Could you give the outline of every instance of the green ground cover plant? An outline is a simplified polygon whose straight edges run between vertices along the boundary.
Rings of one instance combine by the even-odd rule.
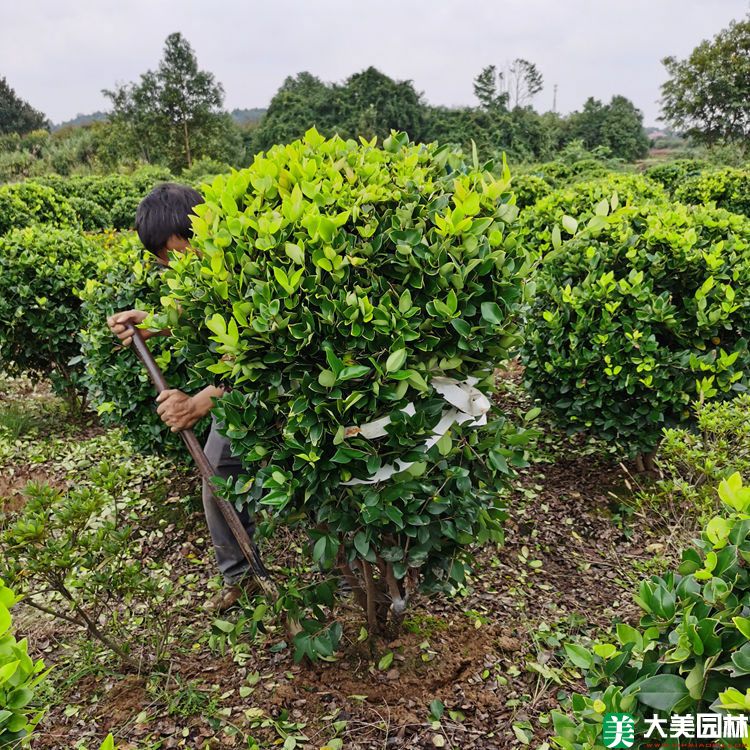
[[[564,750],[599,750],[605,747],[601,734],[605,713],[628,713],[636,718],[636,737],[643,738],[646,718],[655,714],[664,720],[668,732],[670,714],[692,714],[721,710],[725,713],[746,712],[750,702],[750,610],[748,603],[750,580],[746,564],[750,561],[750,492],[737,472],[718,485],[724,511],[707,522],[700,539],[683,553],[679,570],[642,580],[635,598],[642,612],[638,627],[619,622],[610,638],[594,644],[592,648],[570,643],[564,646],[568,657],[585,674],[589,695],[573,695],[571,716],[554,710],[555,746]],[[726,742],[717,742],[717,747],[736,747],[736,741],[725,737]],[[658,733],[651,741],[662,738]]]
[[[10,610],[19,599],[11,588],[0,577],[0,748],[14,748],[27,740],[42,717],[43,713],[37,704],[35,690],[48,673],[41,658],[34,661],[29,655],[29,648],[26,639],[18,641],[12,631],[12,618]]]

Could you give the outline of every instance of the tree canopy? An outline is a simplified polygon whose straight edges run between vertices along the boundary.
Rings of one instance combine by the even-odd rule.
[[[258,149],[269,149],[273,144],[288,142],[301,136],[312,126],[325,135],[338,134],[342,137],[387,137],[392,129],[408,131],[418,141],[424,136],[427,107],[411,81],[396,81],[373,67],[369,68],[351,76],[342,84],[326,83],[308,72],[303,72],[294,77],[288,77],[274,96],[266,114],[254,134],[254,146]]]
[[[0,134],[7,134],[16,133],[22,135],[37,129],[49,129],[49,124],[45,115],[20,98],[10,86],[5,77],[0,77]]]
[[[675,128],[703,143],[712,144],[723,141],[745,144],[750,133],[750,17],[744,20],[733,22],[712,39],[701,42],[684,61],[669,56],[662,61],[671,77],[662,87],[662,105],[665,119]]]
[[[167,36],[163,57],[156,71],[148,71],[141,75],[139,82],[122,85],[114,90],[103,91],[113,104],[112,120],[128,138],[133,149],[147,162],[165,161],[175,168],[190,166],[195,158],[217,156],[216,152],[227,138],[239,141],[239,137],[231,126],[231,118],[223,109],[224,90],[212,73],[200,69],[194,52],[188,41],[178,32]]]
[[[630,161],[644,157],[648,152],[649,142],[644,130],[642,114],[628,98],[616,94],[607,105],[598,100],[590,96],[580,112],[574,112],[569,116],[565,125],[566,141],[581,140],[586,147],[592,149],[598,146],[603,146],[609,149],[612,156]]]

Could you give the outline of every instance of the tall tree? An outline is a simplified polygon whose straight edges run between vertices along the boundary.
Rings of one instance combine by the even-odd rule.
[[[528,106],[535,95],[543,90],[543,77],[535,64],[522,58],[517,58],[508,65],[506,70],[500,78],[507,96],[508,105],[512,108]]]
[[[338,89],[325,83],[309,72],[302,72],[294,76],[288,76],[272,99],[265,114],[251,136],[252,149],[256,151],[266,150],[276,143],[287,143],[303,135],[313,125],[323,134],[329,136],[336,132],[342,116]]]
[[[628,98],[619,95],[612,97],[610,103],[605,105],[601,101],[591,97],[586,101],[582,110],[571,114],[564,126],[565,140],[581,140],[587,148],[592,149],[601,146],[608,148],[614,157],[630,161],[644,157],[648,151],[648,139],[644,131],[642,114]]]
[[[750,18],[733,22],[711,40],[705,40],[697,46],[685,61],[668,56],[663,61],[670,78],[662,87],[662,106],[664,118],[675,128],[709,145],[721,141],[742,143],[746,147],[750,136]]]
[[[190,166],[196,156],[212,156],[221,158],[223,154],[207,153],[205,144],[216,144],[216,135],[226,129],[227,114],[222,111],[224,92],[212,73],[199,69],[196,57],[188,41],[179,32],[167,36],[163,57],[156,71],[148,71],[140,76],[140,82],[128,84],[104,93],[113,104],[112,121],[129,132],[134,144],[148,162],[165,158],[175,167]]]
[[[371,67],[350,77],[342,84],[327,84],[306,71],[294,77],[288,77],[274,96],[265,115],[251,137],[256,150],[266,149],[275,143],[284,143],[300,137],[313,125],[324,135],[338,134],[343,137],[387,137],[392,129],[407,131],[412,139],[419,140],[424,139],[427,108],[411,81],[397,81]]]
[[[5,77],[0,77],[0,134],[18,133],[23,134],[40,129],[49,129],[49,124],[44,114],[36,110],[29,104],[16,95],[15,91],[9,85]]]
[[[503,79],[503,73],[498,71],[495,65],[488,65],[478,74],[474,80],[474,93],[479,101],[482,108],[488,111],[497,111],[507,109],[508,96],[507,92],[502,89]]]
[[[606,109],[605,115],[601,127],[601,142],[609,148],[614,156],[629,161],[633,161],[643,158],[648,154],[649,140],[643,126],[643,114],[630,100],[623,96],[614,96]]]
[[[350,76],[340,90],[340,95],[344,119],[341,124],[345,133],[351,136],[363,136],[369,139],[375,136],[382,138],[387,137],[392,129],[406,131],[411,138],[418,141],[423,138],[425,107],[420,93],[416,91],[411,81],[396,81],[373,67]]]

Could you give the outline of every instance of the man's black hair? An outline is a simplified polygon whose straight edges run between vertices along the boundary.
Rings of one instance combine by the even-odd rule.
[[[155,254],[164,249],[170,237],[174,235],[187,240],[193,235],[190,217],[195,206],[204,202],[203,197],[194,189],[186,185],[171,183],[163,183],[154,188],[138,205],[136,213],[135,228],[142,243],[148,250]]]

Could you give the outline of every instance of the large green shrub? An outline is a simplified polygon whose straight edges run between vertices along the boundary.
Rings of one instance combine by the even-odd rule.
[[[610,641],[598,643],[590,650],[578,644],[565,645],[570,660],[585,672],[590,694],[572,696],[572,717],[553,710],[555,746],[564,750],[605,750],[601,726],[607,713],[628,713],[636,719],[636,747],[642,747],[647,719],[655,715],[663,720],[662,729],[670,737],[670,719],[673,714],[695,715],[720,710],[724,713],[746,713],[750,708],[750,577],[747,565],[750,560],[750,488],[744,487],[739,474],[735,474],[720,484],[719,493],[725,512],[711,519],[698,542],[683,553],[679,571],[642,580],[635,599],[642,611],[639,627],[618,623]],[[659,732],[649,738],[654,744],[664,738]],[[717,743],[716,747],[737,747],[736,740],[728,745]],[[720,733],[726,740],[732,736]]]
[[[649,168],[645,172],[646,176],[662,185],[666,190],[672,193],[687,179],[700,175],[705,170],[709,168],[710,164],[706,161],[698,159],[674,159],[657,164]]]
[[[178,435],[171,432],[156,413],[154,388],[135,353],[118,346],[106,322],[107,317],[116,312],[131,309],[151,310],[159,306],[161,283],[160,267],[149,253],[145,252],[135,236],[126,235],[109,247],[95,279],[88,279],[79,292],[82,302],[80,316],[81,355],[84,366],[82,385],[87,391],[90,405],[96,409],[104,426],[121,426],[134,446],[143,452],[184,453],[184,447]],[[168,338],[154,336],[147,343],[170,385],[177,388],[184,387],[191,379],[184,359],[171,353]]]
[[[79,225],[77,214],[68,202],[52,188],[31,182],[23,182],[0,186],[0,235],[5,234],[12,229],[25,227],[35,224],[49,224],[60,227]]]
[[[57,229],[45,227],[30,227],[25,229],[15,230],[0,238],[0,367],[10,374],[26,372],[34,376],[50,376],[57,391],[73,397],[78,368],[68,363],[79,353],[78,337],[80,301],[73,290],[96,274],[97,265],[102,256],[101,239],[85,236],[75,229]]]
[[[713,203],[718,207],[732,212],[750,216],[750,171],[742,169],[728,167],[720,170],[709,171],[686,180],[676,189],[675,194],[676,199],[689,204],[704,204]]]
[[[543,257],[537,279],[538,293],[527,320],[523,358],[529,387],[571,431],[587,429],[633,453],[654,451],[664,429],[690,420],[689,405],[692,399],[720,397],[744,386],[750,365],[747,338],[750,333],[750,221],[718,209],[650,204],[611,211],[606,199],[596,207],[596,215],[579,231],[573,218],[564,219],[562,235],[575,234],[562,242],[559,228],[554,232],[556,248]]]
[[[138,195],[133,195],[120,198],[112,207],[110,214],[113,228],[120,230],[131,230],[135,228],[135,218],[137,208],[141,200],[142,196]]]
[[[593,216],[595,207],[603,200],[607,200],[612,208],[628,205],[637,205],[647,201],[667,202],[667,194],[658,184],[640,175],[612,173],[605,177],[577,183],[563,189],[557,190],[542,198],[521,215],[521,228],[524,235],[524,241],[529,247],[541,252],[550,248],[552,241],[552,229],[561,223],[565,215],[576,217],[579,222],[584,222]]]
[[[44,661],[40,660],[34,661],[29,657],[27,639],[18,641],[11,631],[12,621],[10,610],[19,598],[0,578],[0,748],[16,748],[29,736],[44,713],[34,706],[35,688],[46,676]]]
[[[66,199],[76,213],[84,231],[94,231],[101,230],[113,227],[112,219],[108,211],[97,203],[89,199],[73,196]]]
[[[542,198],[551,193],[552,189],[547,182],[540,177],[530,174],[522,174],[520,175],[515,175],[512,180],[512,189],[516,197],[516,204],[519,209],[525,208],[533,205]]]
[[[172,329],[188,361],[233,387],[215,409],[248,473],[233,489],[242,503],[309,530],[313,559],[325,567],[338,565],[351,580],[358,600],[367,608],[371,632],[382,624],[390,607],[397,621],[419,580],[429,590],[463,581],[466,550],[469,544],[500,538],[503,513],[497,503],[498,482],[516,456],[504,433],[519,443],[524,440],[496,414],[484,430],[455,424],[433,446],[425,446],[447,405],[436,390],[442,378],[477,378],[481,388],[491,387],[493,367],[516,341],[516,315],[529,265],[512,227],[518,209],[512,204],[507,168],[500,180],[446,148],[410,145],[404,134],[392,134],[382,146],[320,137],[313,129],[301,140],[258,156],[249,169],[215,179],[194,219],[196,253],[179,258],[168,273]],[[403,469],[379,483],[359,485],[392,463]],[[373,420],[388,422],[383,437],[365,437]]]

